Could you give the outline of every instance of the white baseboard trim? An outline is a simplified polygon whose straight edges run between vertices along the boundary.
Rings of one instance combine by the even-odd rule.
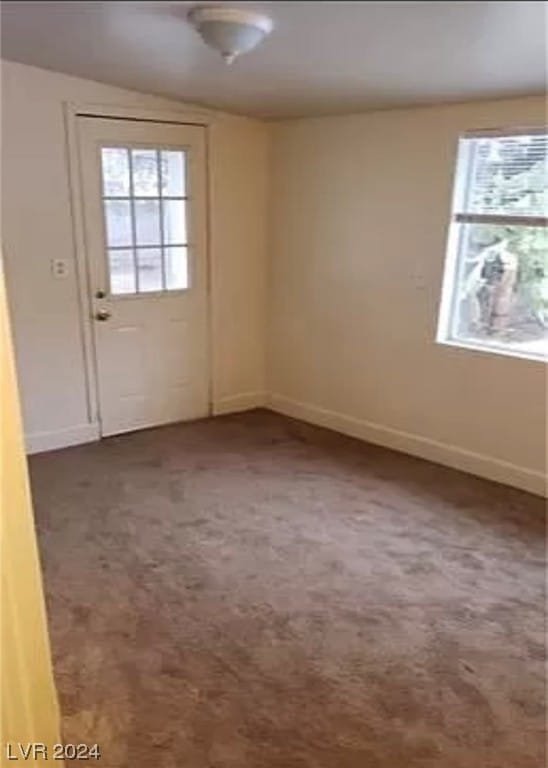
[[[296,401],[278,394],[271,394],[267,407],[274,411],[369,442],[419,457],[491,480],[515,487],[540,496],[547,496],[547,479],[544,474],[489,456],[477,453],[452,445],[440,442],[421,436],[378,424],[362,420],[306,403]]]
[[[61,430],[31,433],[25,436],[27,452],[29,454],[33,454],[99,440],[100,436],[99,423],[88,423],[66,428]]]
[[[220,398],[213,403],[213,415],[219,415],[244,411],[266,406],[269,399],[267,393],[263,392],[246,392],[231,396]]]
[[[307,403],[296,401],[283,395],[260,392],[249,392],[218,399],[213,405],[213,415],[234,413],[265,406],[276,412],[353,437],[412,455],[497,482],[516,487],[540,496],[547,496],[547,479],[544,474],[492,457],[411,433],[356,418]],[[33,454],[98,440],[100,436],[99,423],[90,423],[53,431],[31,433],[26,436],[27,454]]]

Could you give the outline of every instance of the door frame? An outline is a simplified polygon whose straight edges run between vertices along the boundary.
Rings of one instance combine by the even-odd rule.
[[[95,434],[95,439],[101,439],[97,360],[92,322],[92,311],[90,287],[90,264],[86,246],[84,222],[83,186],[78,135],[78,119],[85,116],[99,118],[200,126],[205,129],[206,219],[206,242],[204,258],[206,263],[207,339],[208,379],[208,415],[214,415],[214,361],[213,322],[211,238],[210,227],[211,223],[210,162],[211,127],[216,120],[216,113],[206,111],[183,109],[181,111],[83,103],[67,101],[63,103],[67,145],[69,191],[75,261],[75,271],[86,390],[86,402],[88,421]]]

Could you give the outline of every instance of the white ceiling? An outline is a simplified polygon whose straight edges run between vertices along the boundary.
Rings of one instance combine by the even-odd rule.
[[[546,81],[546,6],[544,2],[338,2],[223,3],[265,11],[274,18],[275,30],[262,46],[227,67],[213,50],[207,48],[185,19],[189,7],[212,3],[157,2],[1,2],[1,53],[4,58],[142,91],[259,117],[285,117],[334,113],[385,107],[515,95],[542,92]]]

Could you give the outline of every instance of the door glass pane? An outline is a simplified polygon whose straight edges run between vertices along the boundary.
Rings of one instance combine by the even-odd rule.
[[[186,151],[174,150],[107,146],[101,148],[101,164],[103,180],[103,197],[108,265],[112,295],[187,289],[190,283],[187,248]]]
[[[139,292],[145,292],[158,291],[162,290],[163,281],[162,278],[162,254],[160,248],[137,249],[137,256],[139,275]]]
[[[124,148],[108,147],[102,148],[102,163],[103,185],[104,196],[110,197],[128,197],[130,192],[129,175],[129,163],[128,150]]]
[[[128,201],[106,200],[104,202],[105,209],[107,242],[108,247],[125,246],[132,246],[132,233],[130,204]]]
[[[136,239],[137,245],[161,245],[159,205],[159,200],[135,200],[135,213]]]
[[[156,150],[140,149],[132,149],[132,156],[133,188],[133,194],[137,197],[141,196],[152,197],[159,196],[158,183],[158,169],[157,154]]]
[[[180,197],[186,195],[185,162],[185,152],[181,151],[161,151],[161,165],[162,195]]]
[[[189,285],[188,256],[188,249],[185,247],[172,247],[165,249],[164,255],[166,264],[166,288],[169,290],[180,290],[187,289]]]
[[[163,200],[163,214],[164,242],[167,244],[174,244],[181,245],[187,243],[186,218],[186,200]]]
[[[135,293],[136,289],[135,273],[133,253],[132,249],[121,249],[119,250],[109,250],[109,257],[110,290],[111,294],[120,294]]]

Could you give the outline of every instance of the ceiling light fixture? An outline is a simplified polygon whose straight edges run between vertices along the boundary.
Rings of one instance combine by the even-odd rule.
[[[268,16],[239,8],[209,7],[198,6],[190,10],[188,17],[189,22],[194,26],[206,44],[220,52],[226,63],[231,64],[237,56],[254,48],[272,31],[273,25],[272,21]]]

